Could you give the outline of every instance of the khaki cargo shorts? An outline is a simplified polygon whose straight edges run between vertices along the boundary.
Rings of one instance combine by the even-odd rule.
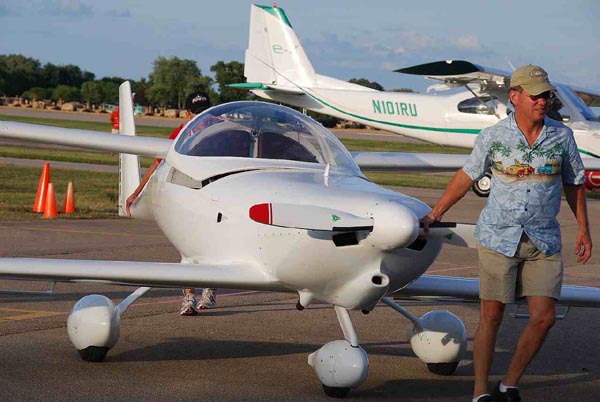
[[[547,296],[559,300],[563,277],[563,269],[562,256],[560,252],[552,255],[544,255],[530,240],[527,236],[523,234],[514,257],[509,257],[478,244],[478,248],[480,272],[480,282],[479,295],[481,300],[495,300],[504,303],[513,303],[517,299],[529,296]]]

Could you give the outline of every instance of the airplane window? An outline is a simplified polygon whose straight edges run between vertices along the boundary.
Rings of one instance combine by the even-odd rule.
[[[176,152],[187,156],[210,157],[226,156],[233,157],[250,157],[268,159],[277,159],[335,166],[349,170],[355,174],[361,174],[350,154],[339,140],[324,127],[307,116],[287,107],[263,102],[243,101],[218,105],[203,112],[188,123],[178,138],[175,147]]]
[[[217,135],[205,136],[202,141],[198,142],[194,147],[190,149],[188,155],[193,156],[221,156],[242,157],[246,157],[250,156],[250,150],[251,142],[249,133],[241,130],[230,130],[222,132]]]
[[[573,106],[582,115],[585,120],[592,121],[600,121],[600,118],[594,114],[577,93],[570,88],[565,85],[556,85],[559,90],[559,94],[564,94],[567,99]]]
[[[463,113],[479,114],[483,114],[494,115],[496,107],[498,106],[499,102],[495,97],[485,96],[478,97],[469,98],[460,102],[457,106],[459,111]]]
[[[222,156],[245,157],[251,156],[250,150],[251,146],[251,138],[250,131],[243,126],[226,120],[222,118],[218,118],[211,116],[209,120],[211,124],[206,124],[208,120],[201,120],[196,124],[188,126],[179,137],[176,147],[178,152],[189,156]]]
[[[259,140],[258,157],[268,159],[280,159],[291,160],[315,163],[319,163],[315,155],[312,153],[304,146],[294,139],[278,133],[268,132],[260,133]]]

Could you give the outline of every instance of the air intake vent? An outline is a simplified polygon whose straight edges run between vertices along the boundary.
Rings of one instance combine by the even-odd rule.
[[[357,237],[356,232],[346,232],[344,233],[336,234],[332,236],[332,239],[336,247],[341,247],[345,246],[356,245],[359,243]]]
[[[422,236],[418,236],[415,241],[408,246],[406,247],[409,249],[415,250],[416,251],[420,251],[424,249],[427,243],[427,239]]]
[[[202,182],[196,180],[189,176],[174,168],[171,168],[166,180],[168,182],[178,185],[194,189],[199,189],[203,187]]]

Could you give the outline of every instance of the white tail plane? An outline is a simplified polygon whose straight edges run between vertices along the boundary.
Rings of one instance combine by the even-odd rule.
[[[245,57],[245,75],[248,83],[231,86],[250,89],[258,96],[375,127],[392,131],[436,143],[469,147],[473,145],[473,137],[482,128],[480,123],[459,127],[449,127],[442,111],[452,108],[456,110],[456,96],[444,97],[433,97],[428,95],[378,91],[373,89],[316,73],[291,25],[283,9],[276,7],[252,5],[251,10],[249,44]],[[486,125],[494,124],[498,119],[494,114],[487,116]],[[458,136],[448,136],[448,132],[459,134]],[[462,98],[473,97],[470,93]],[[459,140],[455,137],[466,137]]]
[[[277,7],[252,5],[249,39],[249,46],[246,51],[245,64],[245,73],[248,83],[233,86],[251,89],[260,96],[275,100],[279,100],[300,107],[318,110],[324,113],[328,112],[321,110],[324,106],[315,97],[319,94],[312,95],[312,90],[318,88],[362,92],[377,92],[372,89],[333,78],[316,74],[314,69],[291,25],[283,9]]]

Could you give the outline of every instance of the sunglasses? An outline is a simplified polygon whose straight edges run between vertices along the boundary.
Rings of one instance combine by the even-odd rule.
[[[536,101],[540,99],[550,100],[554,98],[554,93],[551,91],[547,91],[540,94],[534,96],[534,95],[527,94],[527,95],[531,100]]]

